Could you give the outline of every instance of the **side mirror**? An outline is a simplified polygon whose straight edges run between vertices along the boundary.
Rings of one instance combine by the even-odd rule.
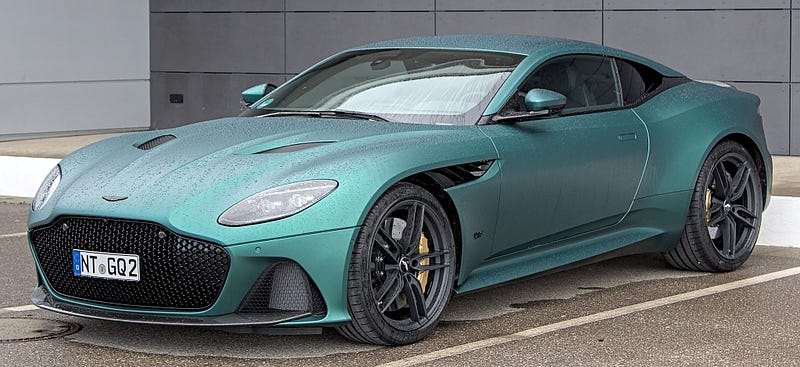
[[[551,90],[535,88],[531,90],[526,94],[524,102],[527,110],[531,112],[535,112],[547,110],[557,110],[563,108],[566,103],[566,97],[559,93]]]
[[[271,83],[262,84],[256,85],[245,90],[241,94],[243,102],[248,106],[257,101],[263,97],[270,92],[277,88],[277,86]]]

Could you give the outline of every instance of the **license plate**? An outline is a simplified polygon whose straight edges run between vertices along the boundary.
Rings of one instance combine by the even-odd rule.
[[[78,249],[73,249],[72,254],[74,275],[80,276],[129,281],[140,281],[140,268],[138,255],[96,252],[85,251]]]

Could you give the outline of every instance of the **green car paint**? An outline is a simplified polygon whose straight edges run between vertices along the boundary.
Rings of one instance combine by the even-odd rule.
[[[666,90],[637,106],[596,113],[537,118],[502,124],[482,124],[467,126],[410,124],[362,120],[307,117],[278,117],[225,118],[171,129],[119,136],[87,146],[61,161],[61,184],[43,208],[30,212],[29,229],[42,227],[65,215],[129,219],[157,223],[174,232],[224,246],[232,262],[222,292],[213,305],[205,310],[188,312],[109,305],[75,299],[55,293],[45,277],[40,276],[40,283],[57,301],[126,314],[142,314],[207,317],[233,314],[255,281],[269,265],[286,258],[299,264],[318,288],[327,306],[326,314],[284,322],[277,326],[336,325],[350,320],[347,304],[347,270],[354,240],[372,204],[393,184],[418,174],[445,167],[474,162],[494,161],[480,178],[444,189],[454,211],[460,257],[455,292],[465,292],[593,259],[623,253],[666,251],[674,246],[686,220],[689,197],[701,165],[711,148],[724,138],[734,138],[748,145],[763,163],[764,189],[768,199],[772,167],[758,112],[758,97],[732,89],[690,81]],[[342,53],[375,49],[426,48],[507,52],[526,56],[501,86],[482,114],[488,117],[498,113],[531,72],[548,60],[568,53],[613,56],[641,63],[668,77],[682,77],[680,73],[652,61],[618,50],[581,42],[530,36],[478,36],[427,37],[383,42],[349,50]],[[335,180],[339,187],[318,203],[297,214],[279,220],[240,227],[219,225],[218,216],[241,200],[263,190],[295,182],[319,179]],[[139,144],[170,133],[175,139],[149,150],[138,149]],[[269,150],[304,143],[318,143],[301,150],[273,153]],[[109,203],[102,195],[124,195],[128,199]],[[39,275],[44,273],[31,244]]]
[[[265,84],[260,84],[247,89],[242,92],[242,100],[247,104],[251,104],[257,101],[263,97],[266,91],[267,85]]]

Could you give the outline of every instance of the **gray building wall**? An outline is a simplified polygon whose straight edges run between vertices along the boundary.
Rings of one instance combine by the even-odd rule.
[[[60,135],[82,131],[145,129],[150,128],[149,64],[149,5],[147,0],[27,0],[23,1],[1,1],[0,6],[0,114],[0,141],[31,136]]]
[[[163,128],[237,113],[241,108],[238,92],[254,84],[265,82],[280,83],[329,54],[355,45],[393,38],[421,35],[468,33],[519,33],[555,36],[589,41],[623,49],[655,59],[694,78],[724,81],[760,96],[769,146],[772,153],[800,155],[800,44],[800,0],[403,0],[151,0],[151,85],[152,123],[154,128]],[[170,94],[182,94],[184,103],[170,103]]]

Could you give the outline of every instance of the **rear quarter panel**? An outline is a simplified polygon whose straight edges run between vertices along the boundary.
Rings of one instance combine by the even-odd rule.
[[[766,147],[761,117],[758,111],[760,101],[757,96],[730,88],[721,87],[698,82],[690,82],[669,89],[634,109],[647,126],[650,140],[649,159],[636,199],[693,189],[700,167],[712,148],[723,139],[735,134],[743,135],[755,142],[766,166],[768,181],[771,176],[771,160]]]

